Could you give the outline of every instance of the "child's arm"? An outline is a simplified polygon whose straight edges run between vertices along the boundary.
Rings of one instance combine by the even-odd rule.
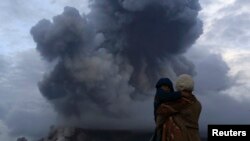
[[[165,102],[171,101],[175,101],[181,98],[182,97],[182,93],[180,92],[168,92],[170,93],[165,94],[167,93],[163,93],[157,94],[157,97],[160,102],[160,103]]]
[[[156,111],[158,107],[159,107],[161,103],[173,101],[175,101],[181,98],[182,96],[181,92],[171,92],[167,93],[158,93],[155,95],[154,106],[154,118],[156,122]]]

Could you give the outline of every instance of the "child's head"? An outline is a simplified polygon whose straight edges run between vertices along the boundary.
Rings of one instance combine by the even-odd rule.
[[[177,78],[175,86],[177,91],[193,91],[194,87],[194,82],[191,76],[187,74],[183,74],[181,75]]]

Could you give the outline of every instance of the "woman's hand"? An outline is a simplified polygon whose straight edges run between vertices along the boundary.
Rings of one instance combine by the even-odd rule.
[[[190,97],[192,93],[193,92],[185,91],[181,91],[182,96],[185,97]]]

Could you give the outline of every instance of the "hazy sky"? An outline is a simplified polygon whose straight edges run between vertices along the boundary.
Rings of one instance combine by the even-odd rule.
[[[250,86],[248,70],[250,69],[250,40],[250,18],[250,1],[246,0],[201,0],[200,2],[202,9],[198,15],[203,22],[203,33],[193,46],[185,55],[189,59],[193,61],[196,67],[197,74],[195,78],[197,88],[195,92],[202,104],[203,109],[200,121],[201,128],[201,132],[205,133],[207,124],[218,123],[250,123],[250,110],[249,106],[250,98],[249,92]],[[44,18],[51,20],[52,17],[62,13],[64,6],[71,6],[77,8],[81,13],[89,11],[87,0],[31,0],[28,2],[24,0],[2,0],[0,4],[0,67],[0,140],[15,140],[17,136],[39,137],[43,136],[47,131],[50,125],[54,123],[57,119],[57,115],[53,110],[49,103],[43,98],[38,89],[37,82],[41,80],[45,71],[51,69],[51,65],[46,64],[41,58],[35,48],[36,46],[30,34],[30,29],[40,20]],[[151,106],[152,99],[138,106],[140,111],[144,104]],[[147,117],[142,121],[152,124],[151,117]],[[145,115],[152,115],[152,109],[149,109]],[[139,120],[144,116],[138,116],[135,120]]]

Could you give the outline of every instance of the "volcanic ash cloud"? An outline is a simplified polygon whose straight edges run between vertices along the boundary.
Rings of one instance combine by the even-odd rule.
[[[152,96],[155,84],[158,79],[163,76],[167,76],[173,78],[182,73],[195,74],[194,64],[181,55],[189,49],[202,32],[202,23],[197,17],[200,7],[197,0],[162,0],[158,1],[152,0],[107,0],[103,1],[92,1],[90,5],[91,11],[88,15],[80,15],[77,9],[70,7],[65,7],[62,14],[54,17],[52,21],[44,19],[40,21],[31,29],[31,33],[35,42],[37,43],[37,49],[46,61],[54,65],[53,69],[45,74],[43,79],[39,84],[39,89],[43,96],[54,105],[57,112],[67,118],[74,117],[81,119],[81,122],[90,113],[104,117],[123,118],[131,115],[130,110],[135,108],[132,103],[140,102]]]

